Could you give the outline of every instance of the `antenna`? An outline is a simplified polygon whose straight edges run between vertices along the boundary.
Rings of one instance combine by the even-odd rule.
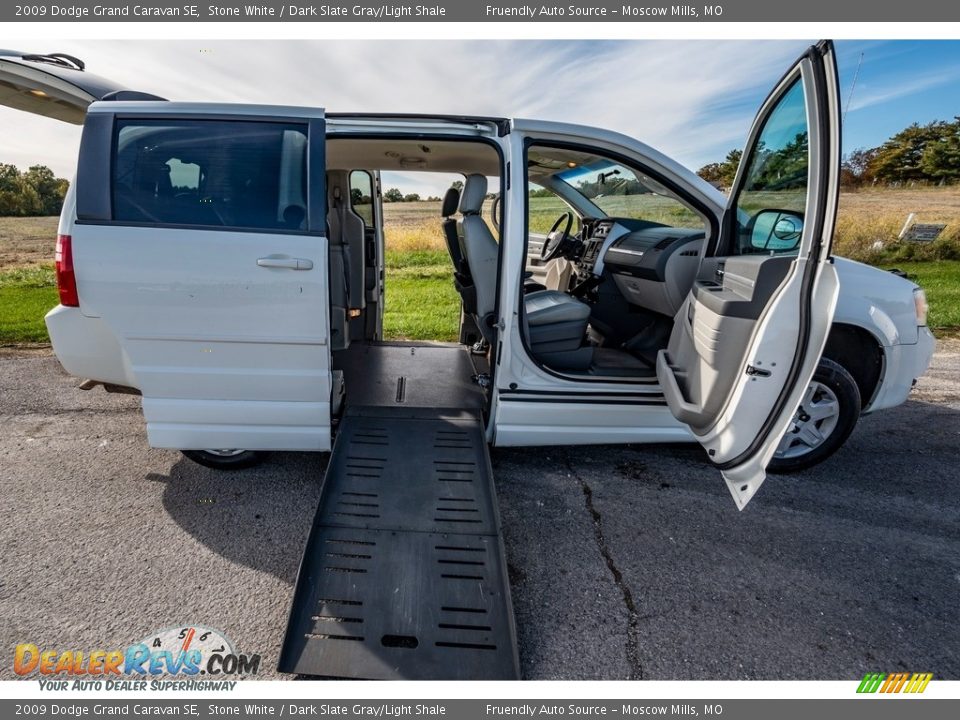
[[[853,94],[858,80],[864,57],[864,52],[861,51],[858,63],[848,96],[846,106],[844,109],[842,117],[842,123],[845,123],[846,116],[849,111],[852,101]]]

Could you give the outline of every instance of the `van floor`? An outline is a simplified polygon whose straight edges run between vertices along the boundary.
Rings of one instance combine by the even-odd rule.
[[[461,345],[410,341],[369,343],[353,342],[349,349],[333,354],[333,367],[344,372],[347,407],[375,407],[452,409],[482,411],[485,402],[484,391],[472,378],[480,372],[488,372],[485,358],[471,355],[468,349]]]

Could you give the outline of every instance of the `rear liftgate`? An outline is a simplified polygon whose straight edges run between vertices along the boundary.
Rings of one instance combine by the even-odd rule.
[[[282,672],[325,677],[380,679],[518,679],[519,669],[514,623],[490,461],[481,421],[475,412],[403,408],[363,408],[348,412],[341,425],[326,474],[319,506],[301,565],[279,667]]]

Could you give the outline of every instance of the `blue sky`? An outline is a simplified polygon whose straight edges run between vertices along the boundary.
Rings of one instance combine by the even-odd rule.
[[[606,127],[636,137],[691,167],[722,159],[729,149],[742,146],[755,111],[771,87],[808,43],[804,41],[252,41],[73,41],[51,41],[22,51],[64,51],[85,59],[89,70],[132,87],[177,100],[229,101],[324,106],[327,110],[475,114],[549,119]],[[862,53],[863,62],[844,128],[846,150],[878,144],[909,123],[951,118],[960,112],[960,41],[837,41],[844,107]],[[80,129],[0,107],[0,160],[24,167],[40,162],[69,177],[73,175]],[[437,195],[449,179],[419,176],[393,176],[387,181],[408,190]]]
[[[844,141],[846,151],[878,145],[891,135],[913,122],[925,123],[935,120],[951,120],[960,114],[960,41],[888,41],[884,42],[837,42],[838,57],[842,91],[842,103],[845,110]],[[849,106],[850,90],[862,52],[863,62]]]

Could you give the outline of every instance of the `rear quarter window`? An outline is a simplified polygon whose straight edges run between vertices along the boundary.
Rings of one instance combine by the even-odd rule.
[[[117,120],[114,138],[114,159],[111,176],[112,220],[122,223],[299,231],[307,228],[307,128],[305,124],[254,121],[186,120]]]

